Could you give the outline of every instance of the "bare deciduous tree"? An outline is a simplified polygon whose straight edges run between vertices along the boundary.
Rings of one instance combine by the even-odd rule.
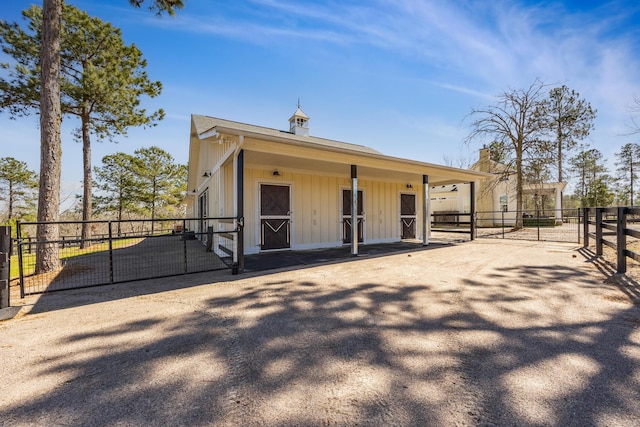
[[[524,163],[526,159],[538,152],[542,142],[541,138],[547,128],[544,118],[543,103],[544,90],[545,86],[539,79],[524,90],[509,90],[500,94],[496,105],[473,109],[469,116],[473,120],[471,124],[472,130],[467,139],[468,143],[478,138],[488,138],[502,147],[504,151],[505,166],[504,173],[509,174],[515,171],[516,181],[516,220],[515,229],[522,228]]]

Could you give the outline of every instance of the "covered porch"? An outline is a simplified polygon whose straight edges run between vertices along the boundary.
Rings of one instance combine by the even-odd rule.
[[[533,209],[535,213],[545,209],[543,198],[548,197],[554,201],[554,216],[556,225],[560,225],[563,223],[562,210],[562,193],[567,184],[566,182],[556,182],[552,183],[548,183],[528,184],[523,186],[523,194],[533,198]]]
[[[240,231],[237,243],[231,248],[242,272],[244,266],[244,257],[261,253],[348,247],[350,256],[357,256],[361,245],[382,244],[413,240],[424,246],[430,244],[430,223],[429,188],[434,185],[470,183],[470,205],[475,211],[475,188],[478,181],[487,178],[488,174],[384,155],[368,147],[205,117],[197,117],[193,120],[190,165],[201,163],[209,152],[218,152],[213,163],[202,169],[193,169],[189,176],[193,196],[202,201],[202,212],[209,211],[209,216],[236,217]]]

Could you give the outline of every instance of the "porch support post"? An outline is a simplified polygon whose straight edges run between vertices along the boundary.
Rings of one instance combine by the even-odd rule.
[[[358,190],[357,169],[357,165],[351,165],[351,192],[352,196],[351,207],[351,256],[358,256]]]
[[[429,213],[429,190],[428,175],[423,175],[423,198],[422,221],[422,236],[423,246],[427,246],[429,244],[430,228],[431,223]]]
[[[470,187],[470,240],[475,240],[476,212],[476,208],[475,203],[476,199],[475,194],[475,182],[472,181],[469,183]]]
[[[555,191],[555,221],[556,225],[562,224],[562,192],[560,188],[556,186]]]
[[[243,235],[244,219],[244,150],[240,149],[234,159],[235,166],[234,164],[235,176],[234,174],[236,202],[235,211],[237,235],[237,241],[235,246],[234,244],[233,264],[234,262],[232,274],[242,273],[244,269],[244,235]]]

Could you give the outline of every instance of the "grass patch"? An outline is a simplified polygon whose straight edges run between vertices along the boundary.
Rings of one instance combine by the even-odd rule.
[[[67,247],[59,249],[59,254],[62,264],[66,260],[85,255],[109,251],[109,242],[102,242],[100,243],[95,243],[88,247],[81,249],[79,246]],[[35,248],[33,248],[32,253],[23,253],[22,257],[23,267],[23,275],[28,276],[34,274],[36,261]],[[115,240],[113,243],[114,250],[134,245],[145,239],[143,238],[128,238],[130,239]],[[19,277],[19,260],[18,256],[15,252],[10,259],[10,278],[14,279]]]
[[[523,226],[526,227],[554,227],[555,225],[555,218],[523,218]]]

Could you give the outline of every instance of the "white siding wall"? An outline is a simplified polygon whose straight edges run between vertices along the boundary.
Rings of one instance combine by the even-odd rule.
[[[256,253],[260,251],[259,208],[259,187],[260,183],[287,185],[291,186],[291,208],[292,212],[291,235],[292,249],[307,249],[342,245],[342,231],[341,216],[342,190],[351,188],[351,178],[326,175],[315,175],[310,173],[281,171],[279,177],[273,177],[273,169],[263,169],[246,166],[245,171],[244,211],[245,221],[245,253]],[[365,233],[365,243],[400,241],[401,234],[399,205],[400,193],[416,193],[416,210],[420,216],[422,199],[419,191],[407,191],[405,184],[373,181],[364,179],[358,179],[358,189],[364,191]],[[421,222],[418,217],[416,235],[421,236]],[[232,181],[227,181],[225,187],[230,189]]]

